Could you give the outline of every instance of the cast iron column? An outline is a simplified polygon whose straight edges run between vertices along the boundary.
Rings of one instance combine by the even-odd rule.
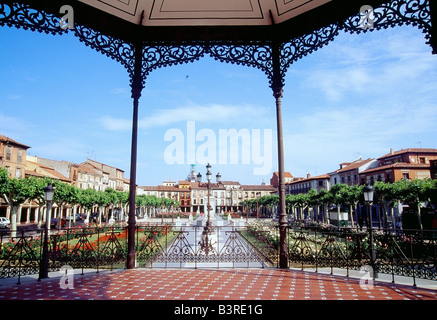
[[[432,52],[433,54],[437,54],[437,5],[434,0],[429,0],[429,7],[431,18],[431,23],[430,38],[429,42],[432,48]]]
[[[141,92],[143,88],[142,75],[142,46],[137,44],[135,48],[135,67],[131,86],[132,90],[133,106],[132,135],[131,154],[130,177],[129,202],[128,233],[128,244],[127,269],[132,269],[136,267],[135,250],[135,230],[136,220],[135,216],[136,210],[135,206],[136,188],[136,178],[137,156],[137,143],[138,121],[138,109],[139,99],[141,96]]]
[[[284,164],[283,141],[282,118],[281,101],[283,90],[283,81],[280,70],[280,51],[279,44],[273,42],[272,48],[273,70],[272,88],[276,103],[277,124],[278,156],[279,189],[279,222],[280,250],[279,268],[288,268],[287,239],[287,228],[288,224],[286,212],[285,195]]]

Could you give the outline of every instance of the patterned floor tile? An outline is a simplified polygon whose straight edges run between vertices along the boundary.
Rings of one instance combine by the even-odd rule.
[[[58,278],[45,279],[40,282],[28,282],[17,285],[2,286],[0,279],[0,300],[437,300],[437,291],[386,283],[376,283],[371,287],[361,286],[359,279],[336,276],[318,274],[301,271],[273,269],[186,269],[182,270],[139,269],[88,274],[86,276],[76,275],[74,279],[74,288],[61,289]]]

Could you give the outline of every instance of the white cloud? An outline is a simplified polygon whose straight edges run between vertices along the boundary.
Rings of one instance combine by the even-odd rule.
[[[6,97],[10,100],[18,100],[22,98],[21,95],[15,94],[11,94]]]
[[[99,123],[100,122],[104,129],[112,131],[121,131],[130,130],[132,127],[132,120],[123,119],[119,118],[115,118],[111,116],[107,115],[105,115],[98,119]]]
[[[5,132],[8,131],[14,132],[14,135],[18,133],[19,132],[23,131],[29,127],[29,126],[26,122],[22,120],[17,118],[4,115],[0,113],[0,134],[4,134],[5,136]]]
[[[36,140],[32,144],[31,154],[36,155],[43,157],[59,160],[77,161],[78,158],[85,159],[87,155],[86,156],[85,150],[89,150],[86,145],[80,142],[80,138],[74,139],[76,138],[60,137],[53,137],[53,139],[46,137],[44,141],[40,139]]]
[[[303,86],[324,94],[328,101],[339,103],[354,94],[356,98],[367,95],[373,95],[397,96],[410,90],[425,90],[436,86],[437,82],[436,77],[430,78],[435,72],[437,63],[436,57],[431,55],[422,34],[416,30],[404,29],[400,33],[392,30],[385,30],[372,33],[354,36],[348,35],[343,35],[331,45],[327,47],[307,59],[312,62],[305,64],[305,68],[299,72],[303,79]]]
[[[177,123],[189,121],[195,121],[212,123],[228,121],[239,121],[243,118],[250,122],[252,118],[263,119],[267,114],[267,110],[261,107],[255,107],[248,105],[239,105],[239,106],[215,104],[205,105],[190,104],[186,106],[170,109],[160,109],[150,116],[139,120],[139,128],[146,129],[154,127],[165,127]],[[132,126],[132,119],[127,119],[115,118],[111,116],[107,115],[100,118],[99,121],[105,129],[113,131],[119,131],[130,130]]]
[[[121,88],[115,88],[111,89],[111,93],[117,95],[130,95],[130,91],[129,89],[124,87],[119,87]]]

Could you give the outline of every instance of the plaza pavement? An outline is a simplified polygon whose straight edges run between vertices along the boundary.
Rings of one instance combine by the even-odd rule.
[[[399,283],[392,283],[387,279],[371,281],[353,276],[337,275],[324,272],[315,272],[289,269],[267,268],[238,268],[160,269],[135,268],[137,269],[100,270],[98,273],[94,270],[74,270],[73,274],[66,275],[59,272],[50,273],[49,278],[38,280],[38,275],[16,278],[0,279],[0,300],[386,300],[437,300],[437,282],[418,280],[416,286]]]
[[[276,313],[283,308],[289,308],[291,301],[309,301],[313,303],[317,301],[329,301],[331,308],[333,301],[357,300],[364,301],[383,301],[385,306],[388,301],[432,301],[434,307],[437,300],[437,281],[417,280],[414,287],[412,278],[397,277],[393,284],[391,276],[378,274],[374,282],[364,277],[362,272],[337,269],[327,269],[311,270],[268,268],[218,268],[212,265],[198,268],[145,268],[106,270],[73,270],[74,273],[67,275],[57,272],[50,273],[49,278],[38,280],[38,275],[15,278],[0,279],[0,302],[45,300],[46,301],[142,301],[140,307],[159,307],[163,313],[168,315],[167,319],[186,308],[185,312],[198,312],[197,306],[209,307],[209,314],[221,319],[226,319],[219,312],[226,312],[223,306],[227,304],[234,316],[244,311],[243,315],[251,315],[260,320],[260,314],[255,314],[255,305],[264,310],[263,315]],[[325,312],[317,307],[310,312]],[[271,304],[275,300],[286,305]],[[112,309],[104,309],[110,314]],[[206,315],[195,315],[204,318]]]

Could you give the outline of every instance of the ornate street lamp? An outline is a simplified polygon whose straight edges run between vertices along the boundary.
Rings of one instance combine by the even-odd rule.
[[[206,165],[207,173],[206,171],[207,185],[207,220],[203,231],[201,236],[201,240],[199,243],[201,247],[201,251],[202,249],[204,251],[206,255],[208,255],[210,250],[213,250],[213,247],[211,241],[208,236],[210,236],[212,231],[210,217],[210,212],[211,208],[210,201],[210,193],[211,185],[210,185],[212,174],[210,168],[211,170],[211,166],[209,163]],[[200,173],[197,175],[199,183],[201,180],[201,175]]]
[[[364,198],[365,202],[369,204],[373,202],[374,190],[375,189],[371,186],[367,185],[363,188]]]
[[[371,186],[367,184],[363,189],[365,203],[367,204],[368,210],[368,229],[369,233],[370,249],[370,264],[372,268],[372,272],[373,280],[375,277],[375,262],[376,258],[375,253],[373,239],[373,232],[372,223],[371,210],[371,206],[373,201],[374,193],[374,188]]]
[[[211,184],[210,186],[212,174],[210,168],[211,170],[211,166],[209,163],[206,165],[207,173],[206,171],[207,185],[207,217],[206,228],[207,228],[209,233],[211,232],[210,227],[210,212],[211,208],[210,201],[210,196]]]
[[[47,203],[46,214],[46,221],[44,229],[44,239],[42,256],[40,265],[39,280],[44,278],[48,278],[49,264],[48,246],[49,238],[48,234],[50,225],[50,213],[52,205],[53,196],[55,188],[54,189],[50,183],[44,189],[44,199]]]

